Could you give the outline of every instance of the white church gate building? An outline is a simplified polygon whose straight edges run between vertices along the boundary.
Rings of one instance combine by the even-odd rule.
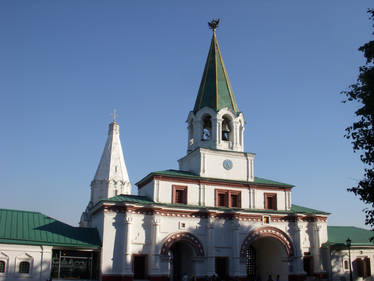
[[[245,122],[243,113],[239,111],[220,52],[213,23],[213,34],[207,60],[195,104],[187,119],[188,126],[187,155],[178,160],[180,170],[171,170],[152,172],[137,183],[139,195],[132,195],[119,137],[119,126],[115,120],[110,125],[108,139],[95,177],[91,184],[91,198],[86,210],[82,215],[81,226],[97,228],[102,241],[100,273],[102,281],[147,279],[157,281],[180,281],[184,275],[193,276],[200,280],[217,273],[222,279],[234,278],[238,280],[267,280],[270,274],[274,281],[279,274],[281,281],[292,281],[305,280],[308,275],[326,278],[326,270],[321,255],[321,245],[327,241],[327,213],[292,204],[292,185],[256,177],[254,173],[255,154],[244,152],[244,138]]]

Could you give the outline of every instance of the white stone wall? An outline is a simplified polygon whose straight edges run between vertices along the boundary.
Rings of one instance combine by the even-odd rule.
[[[136,210],[125,213],[108,210],[104,211],[104,223],[102,257],[102,274],[117,274],[132,275],[132,255],[137,254],[145,254],[148,258],[148,274],[155,275],[169,275],[169,259],[165,256],[160,256],[161,248],[166,239],[172,234],[186,232],[190,233],[196,236],[203,246],[205,253],[204,257],[194,257],[193,261],[195,274],[201,276],[214,273],[214,257],[229,257],[230,276],[246,276],[246,265],[240,259],[240,249],[243,242],[251,232],[258,228],[270,226],[278,229],[285,233],[291,240],[294,246],[295,255],[292,260],[288,259],[279,241],[270,238],[275,244],[277,249],[281,247],[280,256],[283,262],[275,264],[273,268],[269,269],[272,273],[286,275],[285,270],[290,264],[293,271],[289,274],[303,274],[302,257],[304,252],[309,252],[315,257],[314,266],[323,270],[327,270],[323,267],[320,252],[321,243],[325,242],[325,222],[296,222],[272,221],[268,224],[261,219],[257,221],[242,221],[213,218],[202,218],[173,214],[172,210],[163,209],[160,214],[138,214]],[[275,247],[270,247],[267,251],[271,251]],[[263,275],[268,274],[264,270]]]
[[[254,154],[241,152],[219,151],[203,148],[199,148],[178,160],[180,170],[192,172],[202,177],[222,179],[244,181],[254,181]],[[226,159],[232,161],[232,168],[228,170],[224,168],[223,163]]]
[[[345,279],[345,280],[349,281],[349,269],[344,269],[344,261],[349,261],[348,249],[332,249],[330,252],[330,276],[331,280],[341,281]],[[353,274],[353,279],[358,281],[363,280],[374,280],[373,276],[365,278],[359,277],[357,275],[357,270],[355,266],[355,262],[354,261],[358,258],[362,258],[362,259],[366,257],[370,258],[370,262],[371,272],[372,275],[374,274],[374,248],[357,247],[359,248],[352,248],[351,251],[352,270]]]
[[[164,203],[168,204],[172,203],[173,195],[172,196],[173,185],[182,186],[187,186],[187,204],[191,205],[213,207],[216,205],[215,196],[216,189],[232,190],[241,192],[241,208],[248,209],[265,209],[265,193],[273,193],[277,194],[277,210],[289,210],[291,207],[291,202],[290,191],[286,191],[277,189],[249,189],[218,185],[200,184],[176,181],[171,181],[153,180],[139,189],[139,195],[146,196],[156,202]]]
[[[8,281],[23,280],[38,280],[43,281],[47,280],[50,276],[51,265],[52,247],[48,246],[35,246],[27,245],[5,244],[0,244],[0,260],[5,262],[6,266],[6,273],[0,273],[0,280]],[[21,261],[25,261],[30,263],[30,272],[27,274],[19,273],[19,265]]]

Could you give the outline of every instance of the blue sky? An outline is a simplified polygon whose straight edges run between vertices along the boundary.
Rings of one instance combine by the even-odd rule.
[[[356,80],[359,65],[365,63],[362,54],[357,51],[358,47],[372,38],[372,28],[366,12],[372,1],[275,1],[9,1],[0,1],[0,156],[0,208],[36,210],[75,225],[89,200],[90,186],[104,146],[113,108],[118,108],[122,143],[129,174],[133,184],[150,172],[177,167],[176,160],[185,155],[187,140],[186,118],[195,101],[211,37],[207,22],[214,17],[221,17],[221,24],[217,32],[220,47],[238,104],[246,119],[245,150],[256,154],[254,175],[294,184],[293,203],[330,212],[329,224],[364,226],[363,204],[345,189],[359,182],[364,170],[358,155],[353,153],[351,144],[343,137],[345,128],[354,121],[355,104],[342,104],[343,97],[340,93]]]

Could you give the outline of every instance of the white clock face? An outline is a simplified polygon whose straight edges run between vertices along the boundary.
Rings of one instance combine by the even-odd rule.
[[[232,161],[228,159],[227,159],[223,161],[223,167],[227,170],[228,170],[232,169],[233,165]]]

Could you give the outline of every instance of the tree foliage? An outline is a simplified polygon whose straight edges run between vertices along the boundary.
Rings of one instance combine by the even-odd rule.
[[[351,101],[357,102],[360,108],[354,113],[359,119],[346,129],[345,137],[351,140],[354,152],[359,152],[361,160],[366,166],[363,180],[358,181],[358,185],[347,189],[352,192],[362,200],[368,206],[365,210],[366,218],[365,223],[374,228],[374,39],[358,49],[363,53],[367,63],[359,68],[359,75],[356,83],[350,86],[347,91],[341,92],[347,97],[344,102]],[[368,9],[369,18],[374,21],[374,9]]]

